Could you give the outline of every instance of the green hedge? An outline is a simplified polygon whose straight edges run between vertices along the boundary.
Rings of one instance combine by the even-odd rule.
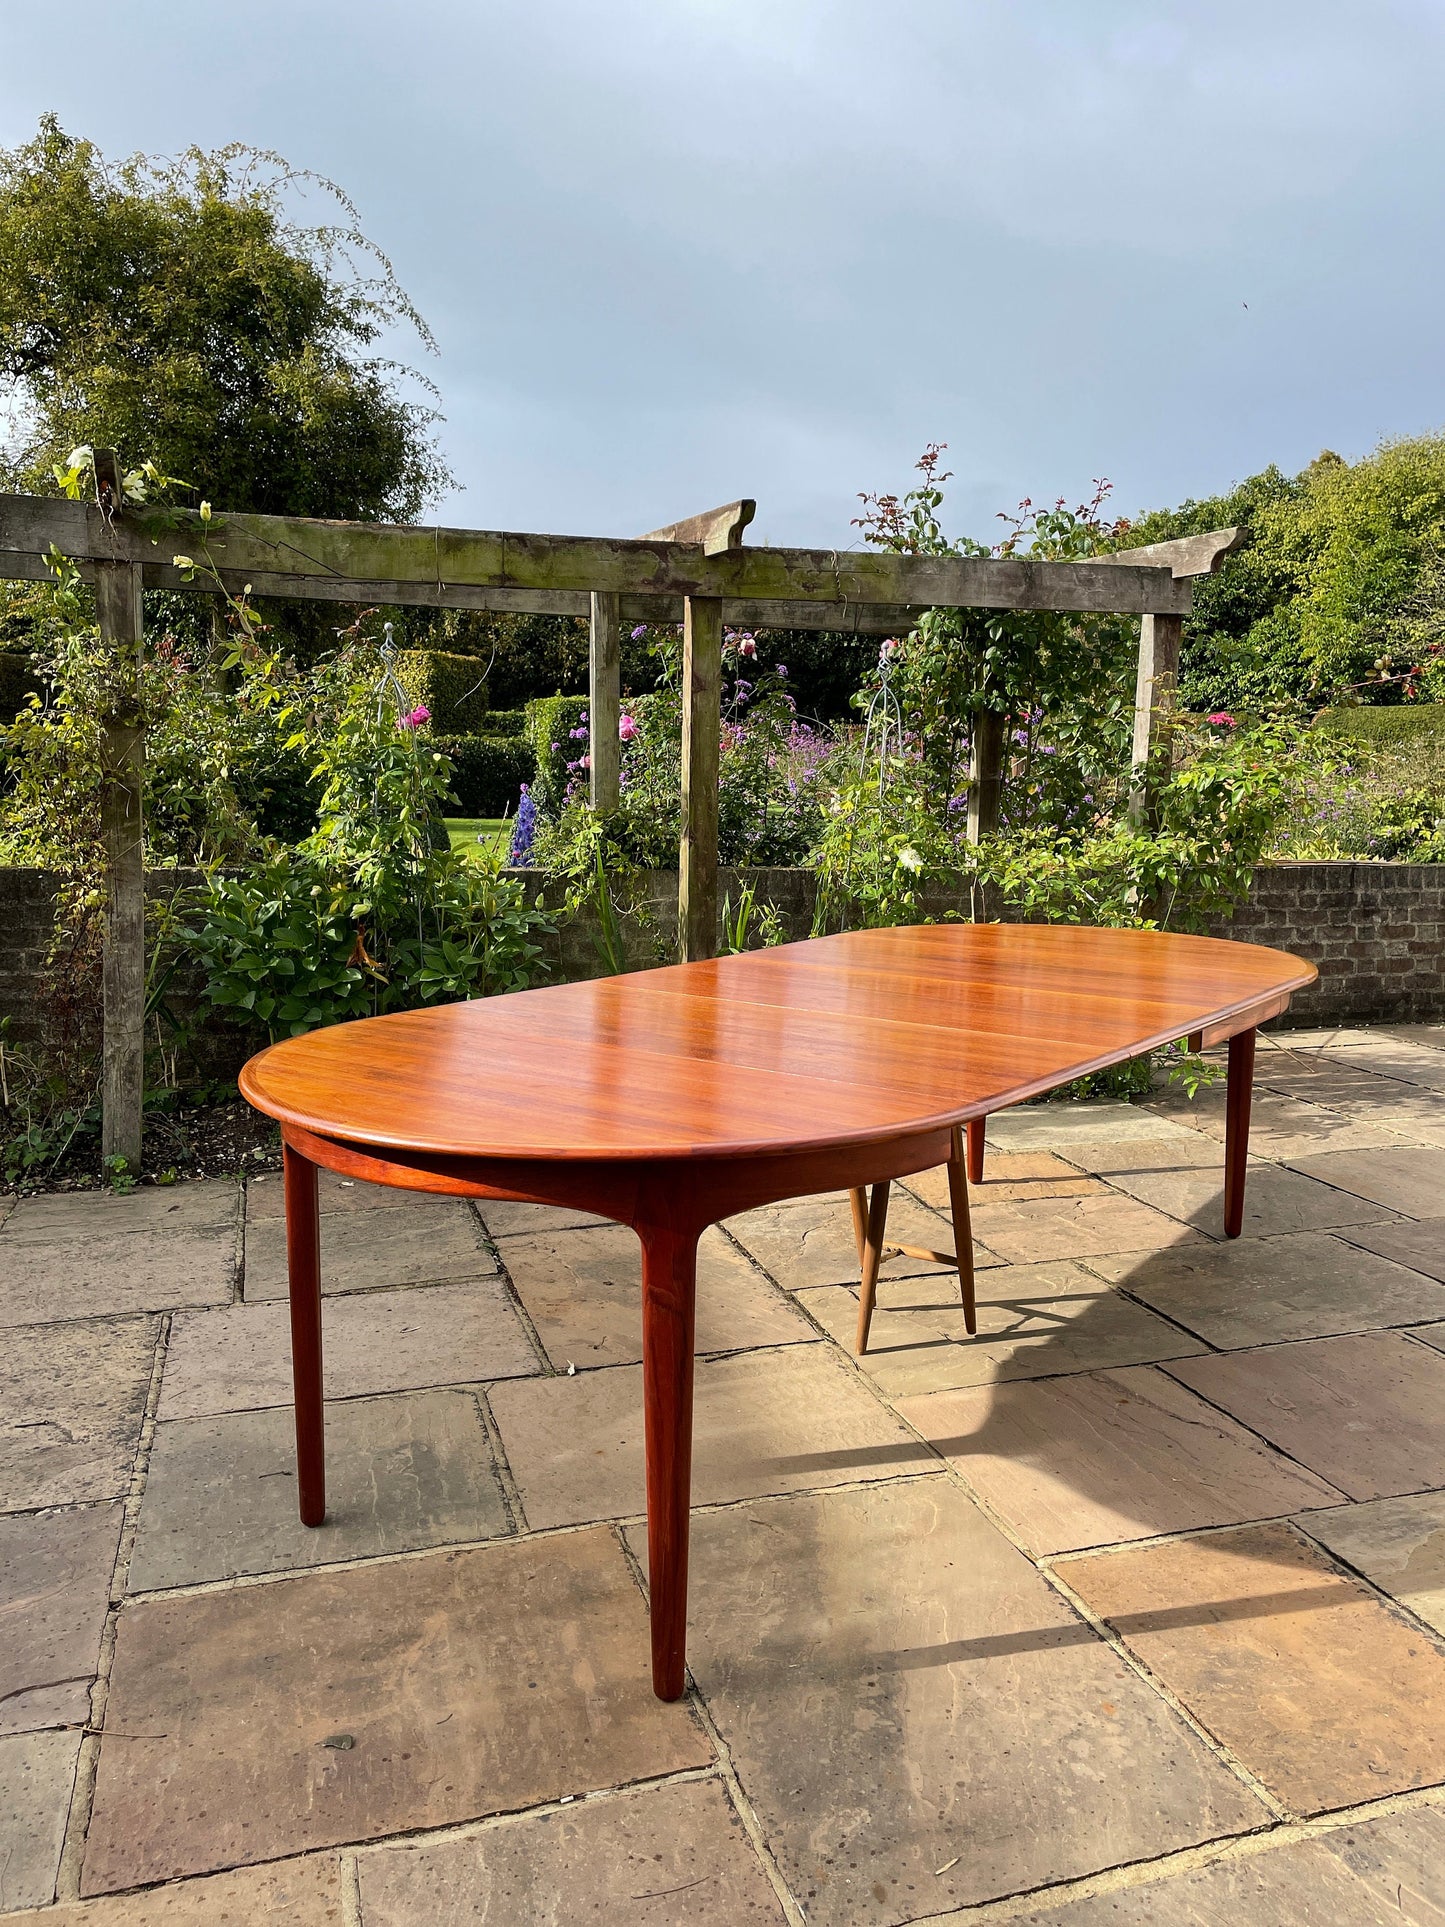
[[[587,740],[573,737],[571,731],[581,728],[589,706],[586,696],[557,695],[532,699],[526,706],[526,735],[535,759],[535,775],[531,782],[531,795],[543,817],[556,815],[575,774],[566,765],[577,762],[587,751]]]
[[[453,790],[457,803],[457,813],[464,816],[495,817],[515,813],[522,785],[533,781],[535,757],[530,743],[516,736],[437,734],[429,738],[434,747],[448,758],[453,766]]]
[[[521,737],[526,734],[526,712],[524,708],[506,710],[491,710],[487,714],[483,733],[490,736]]]
[[[1315,727],[1325,733],[1376,747],[1395,746],[1426,737],[1445,739],[1445,703],[1380,706],[1356,705],[1325,710],[1316,720]]]
[[[398,653],[396,664],[398,679],[411,702],[429,709],[433,728],[439,733],[451,735],[490,730],[485,659],[431,650],[406,650]]]

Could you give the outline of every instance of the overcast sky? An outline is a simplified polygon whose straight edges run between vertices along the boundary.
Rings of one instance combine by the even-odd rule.
[[[358,0],[181,8],[172,0],[67,0],[50,8],[0,0],[0,144],[27,139],[44,109],[112,155],[248,140],[340,181],[436,334],[443,445],[461,485],[441,513],[469,525],[629,535],[744,493],[758,497],[757,539],[846,544],[858,491],[905,487],[924,443],[948,442],[953,525],[981,537],[1019,496],[1078,498],[1107,475],[1125,513],[1214,491],[1272,461],[1295,470],[1326,445],[1355,458],[1384,437],[1442,426],[1442,315],[1445,276],[1445,7],[1440,0],[887,0]]]

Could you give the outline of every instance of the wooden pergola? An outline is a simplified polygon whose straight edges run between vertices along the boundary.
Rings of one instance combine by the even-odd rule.
[[[1210,573],[1242,539],[1238,530],[1219,531],[1084,563],[742,546],[756,504],[746,499],[629,540],[316,520],[249,514],[228,515],[180,532],[125,510],[103,451],[96,451],[101,500],[93,504],[0,493],[0,579],[49,580],[52,549],[72,560],[95,589],[100,630],[122,658],[138,659],[143,643],[142,590],[149,588],[218,594],[214,580],[175,567],[176,551],[201,538],[229,593],[335,602],[586,616],[590,623],[590,798],[598,809],[616,804],[619,778],[620,625],[681,622],[683,629],[682,825],[679,858],[679,953],[684,960],[712,956],[717,944],[718,792],[722,641],[725,627],[814,629],[854,634],[905,635],[928,607],[1136,614],[1142,618],[1133,756],[1142,771],[1174,690],[1183,617],[1191,609],[1191,577]],[[139,1165],[143,1071],[144,881],[141,828],[142,731],[133,716],[102,717],[107,896],[104,966],[103,1155]],[[977,729],[970,816],[974,835],[993,827],[1003,758],[1002,734]]]

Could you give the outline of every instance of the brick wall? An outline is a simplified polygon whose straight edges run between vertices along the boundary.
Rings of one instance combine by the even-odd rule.
[[[1296,997],[1286,1024],[1445,1020],[1445,865],[1319,862],[1263,865],[1257,872],[1250,901],[1213,933],[1294,951],[1318,964],[1320,984]],[[0,868],[0,1017],[9,1016],[16,1042],[37,1041],[43,1016],[36,999],[37,979],[50,937],[52,889],[45,872]],[[638,969],[671,960],[676,918],[677,874],[657,871],[637,879],[639,914],[623,916],[629,965]],[[807,936],[813,911],[814,877],[802,869],[722,872],[719,893],[737,899],[740,881],[755,882],[757,900],[777,904],[793,937]],[[559,932],[549,946],[548,962],[558,978],[602,975],[594,920],[584,915]],[[202,1040],[191,1071],[221,1076],[245,1055],[245,1038],[232,1026],[217,1026]],[[187,874],[162,872],[151,879],[157,895],[192,880]],[[555,907],[562,894],[535,872],[519,872]],[[941,898],[927,906],[934,916],[964,907]]]
[[[1211,933],[1291,951],[1312,960],[1320,970],[1319,984],[1296,997],[1283,1024],[1445,1020],[1445,864],[1314,862],[1261,865],[1249,901]],[[676,922],[676,873],[653,872],[637,881],[646,919],[623,919],[629,962],[635,969],[671,959],[670,939]],[[755,881],[758,902],[776,902],[793,936],[805,937],[810,929],[814,897],[813,873],[795,868],[742,872],[742,881]],[[558,934],[548,958],[558,976],[589,977],[603,973],[594,941],[596,922],[584,915]],[[925,905],[932,916],[967,913],[967,902],[940,894]],[[738,896],[739,873],[722,872],[719,895]],[[561,901],[553,886],[547,900]],[[518,872],[539,882],[540,873]]]

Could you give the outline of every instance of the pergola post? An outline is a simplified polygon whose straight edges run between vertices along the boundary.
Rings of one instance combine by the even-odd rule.
[[[1148,763],[1163,737],[1175,707],[1182,640],[1182,616],[1170,614],[1146,614],[1141,618],[1132,755],[1132,784],[1129,811],[1131,820],[1140,825],[1149,819],[1152,807],[1148,778]]]
[[[142,569],[138,563],[96,562],[95,591],[101,638],[113,657],[120,695],[116,708],[100,719],[101,823],[106,869],[103,956],[102,1159],[121,1158],[130,1173],[139,1172],[142,1144],[145,983],[145,909],[142,816],[144,733],[133,702],[124,701],[127,685],[133,697],[143,638]]]
[[[589,713],[590,799],[593,810],[604,811],[616,808],[620,793],[620,596],[614,592],[593,592],[590,597],[589,681]]]
[[[1000,711],[981,708],[974,713],[972,722],[967,817],[967,841],[974,845],[995,834],[999,825],[1004,770],[1005,718]]]
[[[717,943],[718,797],[721,682],[722,608],[721,599],[687,597],[684,609],[681,788],[682,824],[679,859],[679,956],[685,962],[714,957]]]

